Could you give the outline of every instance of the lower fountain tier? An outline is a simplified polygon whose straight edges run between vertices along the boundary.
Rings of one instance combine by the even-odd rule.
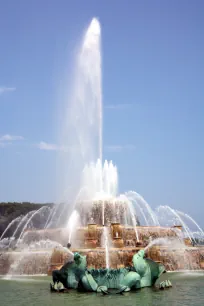
[[[197,270],[204,269],[204,247],[195,247],[180,249],[175,249],[169,250],[169,247],[155,246],[148,251],[147,252],[147,257],[157,262],[163,263],[167,271],[184,270]],[[134,254],[138,252],[142,248],[138,247],[133,248],[124,248],[120,249],[116,248],[111,248],[109,251],[109,262],[110,268],[116,269],[131,266],[132,264],[132,258]],[[100,269],[106,267],[106,254],[105,249],[101,248],[96,249],[73,249],[72,252],[78,252],[83,255],[87,255],[87,264],[88,268]],[[51,274],[52,270],[58,269],[66,262],[70,259],[70,255],[64,253],[56,249],[52,254],[50,267],[47,274]]]
[[[0,253],[0,274],[3,275],[7,274],[18,275],[22,275],[51,274],[53,270],[58,269],[66,262],[72,260],[72,255],[65,250],[57,248],[53,250],[46,250],[31,252],[4,252]],[[192,247],[184,249],[173,249],[169,250],[169,247],[162,246],[155,246],[148,250],[146,256],[157,262],[163,263],[167,271],[184,270],[195,270],[204,269],[204,247]],[[132,265],[132,258],[134,254],[138,252],[141,248],[132,247],[119,249],[117,248],[111,248],[109,251],[109,260],[110,268],[116,269],[117,268],[127,267]],[[106,254],[105,249],[101,248],[93,249],[87,249],[80,248],[71,250],[74,252],[78,252],[83,255],[87,255],[87,262],[88,268],[93,268],[97,269],[106,267]]]
[[[4,252],[0,253],[0,274],[3,275],[7,274],[14,275],[40,275],[44,274],[47,275],[47,272],[49,268],[51,261],[52,250],[46,251],[48,250],[41,251],[27,252],[21,251],[23,252]]]

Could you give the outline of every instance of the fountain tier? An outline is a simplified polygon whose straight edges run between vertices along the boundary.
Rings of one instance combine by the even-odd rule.
[[[102,240],[103,239],[104,227],[98,226],[95,224],[89,224],[88,227],[82,227],[77,229],[73,240],[72,252],[78,252],[83,255],[87,255],[87,266],[90,268],[98,269],[107,267],[107,251],[108,253],[108,267],[115,269],[127,267],[132,265],[132,256],[144,247],[146,251],[146,256],[157,262],[163,263],[166,269],[171,271],[178,270],[194,270],[203,269],[204,257],[204,248],[186,245],[182,238],[180,227],[172,228],[162,227],[138,226],[137,229],[139,238],[138,242],[135,236],[135,231],[134,227],[120,225],[119,223],[112,223],[110,227],[105,227],[109,234],[109,246],[107,250]],[[70,255],[64,255],[62,251],[55,249],[52,255],[49,273],[56,268],[58,269],[69,259]]]
[[[72,252],[78,252],[83,255],[87,255],[87,267],[97,269],[109,267],[115,269],[127,267],[132,265],[132,259],[133,255],[143,248],[145,248],[146,256],[157,262],[163,263],[166,269],[170,271],[179,270],[193,270],[204,269],[204,247],[194,247],[190,241],[182,238],[182,227],[178,226],[172,228],[168,227],[150,226],[137,226],[139,240],[136,239],[134,226],[125,226],[118,223],[113,223],[107,227],[94,224],[89,224],[85,227],[78,227],[73,234],[71,252],[66,248],[61,246],[67,244],[69,233],[68,229],[59,229],[27,230],[24,236],[24,243],[29,241],[30,247],[21,252],[18,248],[14,251],[3,251],[0,255],[0,274],[47,274],[51,274],[52,270],[59,269],[66,261],[71,261],[73,257]],[[51,243],[50,239],[56,241]],[[19,248],[24,247],[19,244]]]

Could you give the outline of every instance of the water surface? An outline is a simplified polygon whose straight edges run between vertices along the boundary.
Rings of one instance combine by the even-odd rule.
[[[110,306],[114,305],[121,306],[131,306],[135,305],[146,306],[152,305],[159,306],[169,305],[170,306],[175,306],[179,305],[186,306],[190,305],[199,306],[204,306],[204,272],[184,272],[182,273],[167,273],[163,275],[161,279],[171,279],[174,288],[172,288],[161,291],[154,288],[146,288],[133,292],[127,293],[124,295],[118,295],[113,291],[111,295],[105,296],[94,293],[79,293],[73,290],[68,293],[60,294],[50,293],[49,288],[50,277],[45,276],[37,277],[20,277],[10,280],[0,279],[0,306],[6,306],[10,305],[19,306],[31,306],[35,305],[46,306],[60,306],[64,305],[81,306],[98,306],[105,305]]]

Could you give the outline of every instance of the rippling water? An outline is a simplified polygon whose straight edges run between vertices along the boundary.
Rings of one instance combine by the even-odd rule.
[[[161,279],[171,279],[174,288],[172,288],[161,291],[154,288],[145,288],[135,292],[127,293],[124,295],[116,295],[114,291],[109,296],[102,296],[101,294],[89,293],[80,293],[70,290],[70,293],[58,294],[54,293],[50,293],[49,288],[50,277],[22,277],[9,280],[0,279],[0,306],[6,306],[10,305],[19,306],[27,305],[31,306],[36,305],[44,306],[48,305],[50,306],[55,305],[59,306],[64,305],[97,306],[102,305],[113,306],[111,305],[124,306],[134,306],[132,305],[147,306],[151,305],[160,306],[164,306],[168,305],[175,306],[179,305],[186,306],[190,305],[199,306],[204,306],[204,272],[184,272],[182,273],[167,273],[163,275]]]

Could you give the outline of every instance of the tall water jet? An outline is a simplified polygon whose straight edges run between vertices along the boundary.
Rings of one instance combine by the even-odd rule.
[[[65,118],[64,120],[65,124],[62,128],[64,134],[61,146],[61,158],[64,159],[60,176],[61,178],[64,173],[64,189],[61,193],[68,188],[66,186],[73,186],[67,197],[71,198],[71,202],[75,198],[82,186],[81,177],[84,168],[91,163],[96,163],[98,159],[102,162],[102,93],[101,84],[102,80],[101,71],[101,31],[99,21],[95,18],[93,18],[83,38],[77,58],[77,60],[74,71],[74,80],[73,89],[70,97],[66,102]],[[84,183],[90,190],[94,189],[89,180]],[[71,179],[70,177],[70,173],[72,173]],[[99,176],[102,177],[102,172]]]
[[[90,121],[89,122],[91,137],[93,137],[93,133],[95,132],[95,140],[97,145],[96,146],[90,138],[90,141],[93,146],[90,150],[97,152],[92,152],[92,156],[88,156],[89,161],[96,161],[97,158],[102,161],[102,87],[101,80],[102,82],[101,73],[101,32],[100,25],[99,21],[95,18],[93,18],[85,35],[84,41],[82,47],[81,53],[79,57],[80,74],[83,79],[81,84],[83,87],[84,92],[84,96],[82,100],[80,101],[84,107]],[[95,121],[96,127],[96,132],[91,128]],[[78,96],[79,99],[82,97]],[[86,141],[85,137],[83,140]],[[89,113],[92,112],[92,114]]]

